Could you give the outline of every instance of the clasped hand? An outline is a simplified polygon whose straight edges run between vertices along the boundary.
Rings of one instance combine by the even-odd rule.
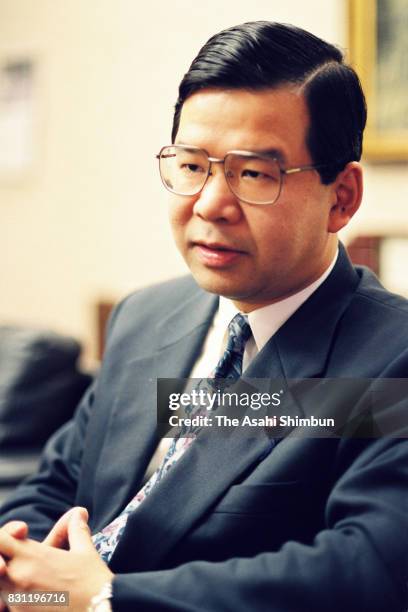
[[[59,519],[43,542],[37,542],[28,538],[28,528],[25,522],[15,521],[7,523],[0,531],[0,588],[2,592],[31,591],[69,591],[69,609],[78,612],[86,612],[92,597],[98,593],[104,584],[113,578],[113,574],[99,556],[93,544],[87,522],[88,514],[85,508],[76,507],[70,510]],[[30,606],[30,612],[61,612],[61,606]],[[8,609],[13,612],[27,612],[27,606],[12,606]],[[0,603],[0,612],[6,609],[5,605]]]

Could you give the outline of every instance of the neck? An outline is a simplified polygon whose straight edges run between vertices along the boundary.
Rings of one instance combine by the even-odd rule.
[[[311,285],[323,276],[332,265],[338,249],[338,240],[336,239],[326,253],[319,266],[313,273],[288,289],[275,296],[271,296],[263,300],[257,300],[255,295],[252,299],[232,299],[233,304],[240,312],[248,314],[249,313],[269,305],[280,302],[298,293]]]

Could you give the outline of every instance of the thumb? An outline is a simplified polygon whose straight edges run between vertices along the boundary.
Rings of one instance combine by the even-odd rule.
[[[24,521],[11,521],[5,524],[2,528],[4,531],[15,538],[22,540],[26,538],[28,534],[28,526]],[[3,556],[0,554],[0,576],[5,575],[7,571],[6,562]],[[1,604],[1,599],[0,602],[0,612],[2,611]]]
[[[60,517],[43,541],[46,545],[58,548],[66,548],[68,543],[68,526],[73,512],[78,511],[87,521],[88,515],[86,508],[80,507],[74,507],[69,510]]]
[[[14,520],[7,523],[2,528],[8,533],[14,537],[18,539],[25,539],[28,534],[28,524],[23,521]]]
[[[74,508],[71,513],[68,525],[68,541],[70,546],[70,550],[78,552],[88,552],[90,549],[94,551],[94,548],[89,527],[87,523],[88,519],[88,513],[85,508]]]

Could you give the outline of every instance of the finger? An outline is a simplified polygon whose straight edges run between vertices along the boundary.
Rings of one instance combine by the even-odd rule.
[[[65,548],[68,542],[68,537],[67,530],[69,519],[64,515],[55,524],[46,537],[42,543],[52,547],[59,548]]]
[[[1,528],[7,533],[15,538],[21,539],[25,539],[28,534],[28,526],[25,522],[21,521],[10,521]],[[6,560],[0,555],[0,576],[5,576],[7,569],[6,564]],[[1,612],[1,607],[0,611]]]
[[[0,592],[2,598],[2,603],[4,603],[4,597],[5,597],[7,593],[13,592],[15,589],[15,585],[6,577],[0,579]],[[8,609],[7,606],[6,609]]]
[[[0,529],[0,554],[9,558],[12,558],[16,553],[21,543],[10,535],[4,530]]]
[[[43,541],[46,545],[58,548],[63,548],[68,542],[68,525],[71,514],[73,510],[72,508],[69,510],[60,517]]]
[[[5,559],[0,555],[0,577],[3,576],[5,576],[7,572],[7,567]],[[0,612],[1,612],[1,608],[0,607]]]
[[[75,508],[72,512],[68,526],[68,539],[71,550],[75,550],[77,552],[85,552],[91,549],[94,550],[89,527],[87,523],[88,517],[88,513],[85,508]]]
[[[74,507],[69,510],[60,517],[44,540],[43,543],[50,546],[58,548],[66,548],[68,544],[68,525],[73,512],[75,511],[79,512],[86,522],[88,518],[88,511],[82,507]]]
[[[25,539],[28,534],[28,526],[26,522],[20,521],[10,521],[2,527],[7,533],[15,538],[21,539]]]

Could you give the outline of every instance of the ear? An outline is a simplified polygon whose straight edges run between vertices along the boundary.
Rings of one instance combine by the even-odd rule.
[[[361,163],[356,162],[350,162],[339,174],[332,185],[333,203],[329,213],[328,228],[328,233],[336,233],[346,226],[358,209],[361,203],[363,191],[363,180]]]

